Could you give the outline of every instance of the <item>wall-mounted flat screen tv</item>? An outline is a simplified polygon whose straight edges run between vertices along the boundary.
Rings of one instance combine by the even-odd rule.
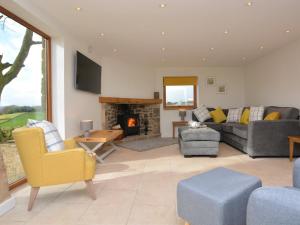
[[[101,94],[101,66],[96,63],[81,53],[77,51],[76,56],[76,75],[75,88],[81,90],[97,94]]]

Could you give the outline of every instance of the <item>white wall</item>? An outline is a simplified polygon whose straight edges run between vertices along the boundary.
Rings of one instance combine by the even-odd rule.
[[[162,81],[164,76],[198,76],[198,105],[203,104],[214,107],[219,106],[225,108],[233,107],[244,106],[244,72],[243,68],[237,67],[201,67],[197,68],[161,68],[156,71],[156,91],[160,91],[160,95],[162,98],[163,90],[163,85]],[[170,137],[172,134],[172,121],[176,121],[180,120],[177,110],[164,110],[161,104],[161,130],[162,136],[166,137]],[[216,94],[217,87],[209,87],[205,84],[207,77],[215,76],[217,80],[217,84],[221,85],[225,84],[227,88],[227,94]],[[188,112],[186,120],[191,120],[191,112]]]
[[[300,93],[300,65],[299,61],[300,57],[300,39],[299,41],[289,44],[289,45],[277,50],[266,56],[248,65],[245,70],[245,85],[246,105],[263,105],[292,106],[300,108],[300,103],[299,99]]]
[[[52,74],[53,86],[52,90],[53,102],[53,120],[63,137],[69,138],[79,134],[79,122],[83,119],[92,119],[94,122],[94,129],[101,129],[101,106],[99,102],[99,95],[81,91],[74,89],[75,52],[78,50],[102,66],[102,96],[122,97],[149,98],[153,96],[154,84],[154,71],[150,68],[119,61],[117,58],[101,58],[99,54],[95,51],[88,51],[89,47],[89,43],[79,40],[66,30],[52,17],[33,5],[29,0],[22,0],[6,1],[0,0],[6,8],[15,13],[22,18],[39,28],[52,37]]]

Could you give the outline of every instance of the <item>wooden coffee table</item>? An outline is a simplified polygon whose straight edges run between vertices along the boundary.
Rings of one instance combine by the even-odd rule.
[[[112,142],[115,140],[121,135],[123,134],[123,130],[96,130],[90,132],[90,136],[88,137],[79,136],[74,138],[75,141],[84,149],[88,152],[91,153],[96,153],[97,150],[101,149],[101,147],[105,144],[107,144],[111,146],[111,148],[101,155],[100,156],[96,155],[97,162],[104,163],[104,159],[110,154],[119,148]],[[96,146],[91,149],[87,144],[88,143],[97,143]]]
[[[289,156],[291,162],[293,160],[294,150],[294,144],[296,143],[300,143],[300,136],[290,136],[288,137],[289,141],[290,150],[290,154]]]

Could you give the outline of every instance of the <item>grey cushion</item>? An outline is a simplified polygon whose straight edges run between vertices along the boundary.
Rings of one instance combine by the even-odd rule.
[[[217,143],[220,139],[220,133],[212,129],[207,127],[208,128],[199,128],[195,129],[191,128],[185,129],[181,129],[179,130],[180,134],[180,138],[181,137],[183,141],[217,141]]]
[[[204,124],[213,129],[220,132],[221,130],[222,132],[222,124],[220,124],[213,122],[204,122]]]
[[[181,217],[192,225],[246,225],[246,212],[248,199],[253,190],[261,187],[261,182],[258,178],[223,168],[218,168],[202,174],[200,174],[179,182],[177,190],[177,210],[180,217]]]
[[[240,124],[238,125],[233,126],[233,134],[234,134],[242,138],[247,139],[248,137],[248,127],[249,126]]]
[[[229,133],[233,133],[233,126],[237,123],[223,123],[222,126],[222,130],[225,132]]]
[[[298,119],[299,115],[299,110],[297,108],[289,107],[284,107],[270,106],[265,108],[265,112],[264,117],[268,115],[269,113],[274,112],[279,112],[281,116],[281,119]]]

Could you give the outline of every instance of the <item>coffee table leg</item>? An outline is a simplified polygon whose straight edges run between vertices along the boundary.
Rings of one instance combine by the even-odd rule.
[[[102,157],[97,155],[96,152],[97,150],[101,148],[104,143],[99,143],[92,149],[91,149],[85,144],[81,142],[79,142],[79,145],[85,150],[89,153],[94,153],[96,154],[96,158],[99,163],[104,163],[103,159]]]
[[[293,161],[294,149],[294,142],[292,141],[289,142],[290,146],[290,161]]]
[[[106,152],[99,156],[99,157],[102,161],[109,155],[113,152],[117,150],[119,148],[112,142],[108,142],[110,143],[106,143],[112,146],[112,148],[106,151]]]

